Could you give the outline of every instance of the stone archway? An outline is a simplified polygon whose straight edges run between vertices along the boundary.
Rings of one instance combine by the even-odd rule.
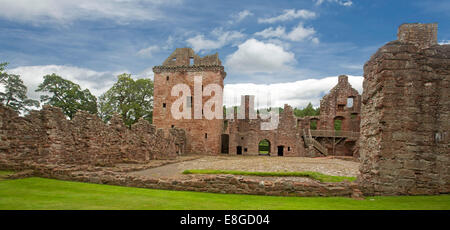
[[[261,155],[270,155],[271,144],[269,140],[265,139],[261,140],[258,144],[258,154]]]

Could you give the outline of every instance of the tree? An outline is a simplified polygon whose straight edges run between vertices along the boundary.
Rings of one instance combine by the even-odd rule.
[[[154,87],[152,79],[140,79],[136,80],[132,79],[130,74],[125,73],[118,76],[117,82],[105,93],[99,98],[99,104],[100,116],[105,122],[110,120],[113,114],[116,113],[121,115],[124,122],[129,127],[143,117],[146,121],[152,122],[153,102],[153,89]]]
[[[88,89],[82,90],[80,86],[53,73],[53,74],[44,76],[44,81],[37,88],[36,92],[46,92],[52,95],[41,95],[40,100],[46,104],[58,107],[62,109],[65,115],[72,119],[75,114],[78,110],[83,110],[88,112],[92,114],[97,114],[97,100],[95,96],[91,94]]]
[[[29,99],[26,94],[27,92],[27,88],[24,84],[19,75],[9,74],[4,71],[8,63],[0,63],[0,83],[4,88],[4,92],[0,92],[0,102],[16,111],[20,112],[24,112],[29,111],[29,107],[39,107],[39,102],[35,100]]]
[[[312,116],[318,116],[320,113],[320,108],[314,109],[314,108],[310,102],[305,108],[301,109],[299,109],[295,108],[294,111],[295,116],[299,117]]]

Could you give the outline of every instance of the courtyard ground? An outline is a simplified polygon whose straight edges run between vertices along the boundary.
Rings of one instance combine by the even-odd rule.
[[[186,170],[208,169],[213,170],[228,170],[239,171],[262,172],[300,172],[309,171],[322,173],[327,175],[336,176],[356,177],[358,174],[359,162],[344,160],[328,157],[316,158],[294,157],[279,157],[257,156],[205,156],[197,159],[182,161],[177,163],[169,164],[140,171],[130,172],[130,174],[142,176],[159,178],[164,177],[166,178],[187,177],[181,173]],[[310,180],[307,178],[295,178],[295,180]]]
[[[450,210],[450,195],[430,196],[402,196],[380,197],[367,197],[363,200],[357,200],[341,197],[286,197],[206,193],[198,192],[171,191],[93,184],[40,178],[30,178],[11,180],[0,180],[0,210],[76,210],[80,209],[97,210],[113,209],[128,210],[144,209],[163,210],[207,210],[211,209],[234,210],[281,210],[285,209],[294,210],[375,210],[427,210],[431,209]]]

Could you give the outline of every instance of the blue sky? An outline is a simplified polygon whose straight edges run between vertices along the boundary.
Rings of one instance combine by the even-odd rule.
[[[161,64],[176,47],[192,47],[201,55],[218,52],[228,74],[225,82],[229,91],[244,88],[244,83],[253,83],[255,87],[272,84],[302,82],[300,90],[313,90],[312,96],[301,98],[302,92],[279,97],[279,104],[288,102],[296,106],[302,106],[309,100],[318,106],[318,100],[337,82],[336,75],[363,76],[363,65],[377,49],[387,42],[395,40],[398,26],[406,22],[439,23],[438,39],[442,44],[450,41],[450,1],[440,0],[433,1],[341,0],[267,1],[262,0],[246,1],[131,0],[0,0],[0,62],[8,61],[10,72],[21,74],[32,92],[45,74],[55,72],[88,88],[98,96],[112,85],[117,74],[124,72],[132,73],[136,77],[153,77],[151,67]],[[327,86],[319,89],[304,89],[306,79],[315,79],[317,84]],[[361,84],[362,80],[355,77],[351,82]],[[38,97],[35,93],[29,92],[30,97]],[[293,97],[301,99],[292,102]],[[354,87],[360,89],[360,84]]]

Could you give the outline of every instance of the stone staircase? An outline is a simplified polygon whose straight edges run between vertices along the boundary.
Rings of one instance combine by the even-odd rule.
[[[307,130],[309,131],[305,131],[305,128],[303,131],[303,138],[306,146],[308,147],[312,146],[324,155],[327,156],[328,154],[328,150],[322,144],[317,141],[312,137],[310,129]]]

